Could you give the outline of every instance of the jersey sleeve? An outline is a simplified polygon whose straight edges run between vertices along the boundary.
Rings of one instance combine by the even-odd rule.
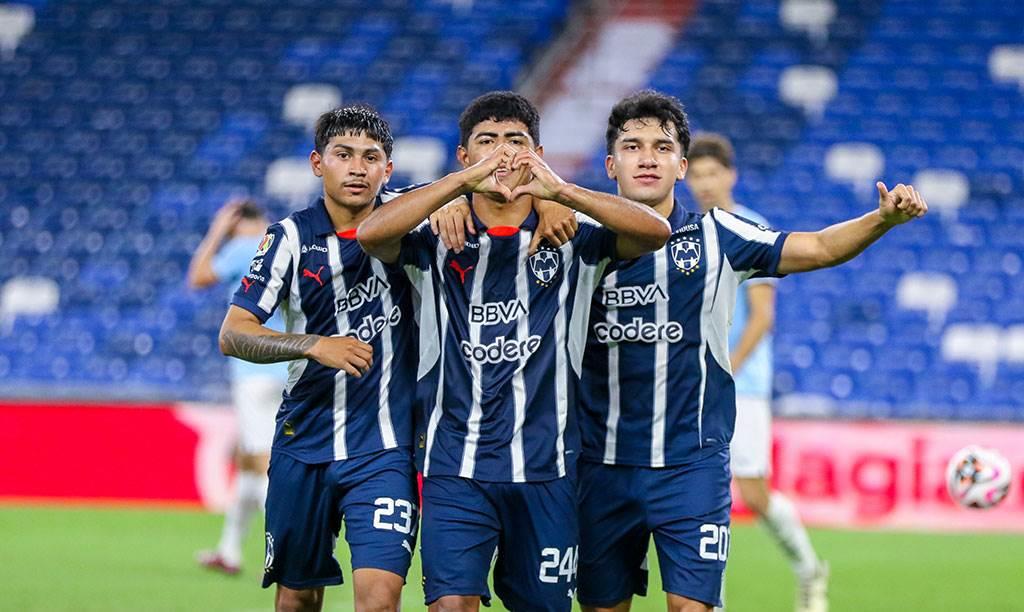
[[[429,270],[433,263],[438,243],[438,237],[434,235],[428,220],[424,222],[404,237],[401,242],[401,250],[398,263],[403,267],[411,266],[421,271]]]
[[[267,233],[260,242],[256,252],[232,299],[231,303],[254,314],[261,322],[265,322],[275,311],[280,303],[287,298],[294,270],[293,253],[297,251],[290,242],[287,234],[281,224],[273,224],[268,228]]]
[[[606,259],[610,262],[617,261],[616,253],[617,235],[588,216],[577,213],[578,228],[573,240],[575,250],[585,263],[589,265],[594,265]]]
[[[744,278],[782,277],[777,271],[784,243],[789,234],[771,229],[763,224],[758,224],[720,209],[714,209],[711,213],[718,231],[722,251],[728,259],[730,266]]]

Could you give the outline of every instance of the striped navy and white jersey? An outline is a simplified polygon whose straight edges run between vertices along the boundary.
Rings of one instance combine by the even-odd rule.
[[[735,391],[731,374],[728,339],[738,285],[748,277],[775,276],[786,235],[717,209],[703,215],[689,213],[677,202],[669,218],[673,234],[662,249],[617,266],[602,278],[594,296],[582,382],[581,429],[584,459],[609,464],[657,467],[687,464],[731,441],[735,418]]]
[[[467,237],[466,247],[459,255],[446,249],[426,224],[406,237],[403,243],[401,260],[427,312],[420,314],[421,375],[436,367],[437,395],[426,416],[425,476],[456,476],[491,482],[539,482],[566,476],[566,462],[578,458],[579,444],[576,403],[592,295],[597,282],[615,255],[615,234],[583,218],[575,238],[558,249],[543,245],[532,257],[527,252],[538,220],[533,212],[520,227],[486,227],[474,216],[478,233]]]
[[[365,254],[355,239],[355,230],[336,234],[322,198],[315,203],[270,226],[232,302],[264,321],[279,307],[283,312],[287,332],[325,336],[346,335],[355,337],[373,347],[373,366],[361,377],[352,377],[343,370],[328,368],[313,360],[296,360],[289,363],[289,377],[278,414],[273,450],[307,463],[328,462],[398,447],[410,447],[413,442],[413,409],[417,347],[412,292],[407,278],[399,266],[389,266]]]

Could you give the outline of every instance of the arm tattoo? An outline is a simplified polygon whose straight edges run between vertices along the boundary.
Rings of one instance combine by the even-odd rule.
[[[307,358],[307,352],[320,338],[314,335],[294,334],[253,335],[229,331],[223,333],[224,353],[254,363],[273,363]]]

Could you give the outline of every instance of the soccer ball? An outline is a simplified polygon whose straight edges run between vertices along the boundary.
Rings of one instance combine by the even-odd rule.
[[[1011,473],[1009,461],[997,451],[972,445],[960,450],[951,458],[947,466],[946,477],[947,488],[954,501],[966,508],[985,509],[998,505],[1007,495],[1011,480]]]

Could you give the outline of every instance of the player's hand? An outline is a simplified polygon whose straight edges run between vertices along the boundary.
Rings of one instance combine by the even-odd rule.
[[[462,253],[466,242],[466,233],[477,234],[472,217],[472,212],[466,197],[459,197],[432,214],[428,219],[434,234],[439,236],[445,247],[456,253]]]
[[[541,200],[548,200],[561,203],[561,197],[567,183],[557,175],[533,149],[525,149],[516,153],[511,166],[513,170],[523,167],[528,167],[532,175],[532,179],[526,183],[515,188],[512,192],[511,201],[523,195],[530,195]]]
[[[512,200],[512,190],[500,182],[495,174],[498,170],[511,170],[516,149],[509,144],[502,144],[494,149],[489,155],[473,165],[462,170],[464,185],[468,192],[479,193],[499,202],[507,202]]]
[[[209,236],[223,239],[231,234],[241,218],[241,208],[242,202],[239,200],[231,200],[224,204],[217,212],[214,216],[208,231]]]
[[[330,337],[321,337],[309,351],[309,356],[316,361],[328,368],[343,370],[352,376],[361,377],[373,364],[373,350],[371,346],[349,336],[332,336]]]
[[[922,196],[910,185],[899,184],[890,192],[882,181],[875,183],[879,193],[879,213],[883,221],[889,225],[898,225],[924,215],[927,211],[928,207]]]
[[[546,239],[553,247],[559,247],[568,242],[574,237],[578,227],[578,223],[575,211],[556,202],[544,200],[536,200],[534,207],[538,215],[538,225],[529,247],[529,255],[535,253],[541,241]]]

